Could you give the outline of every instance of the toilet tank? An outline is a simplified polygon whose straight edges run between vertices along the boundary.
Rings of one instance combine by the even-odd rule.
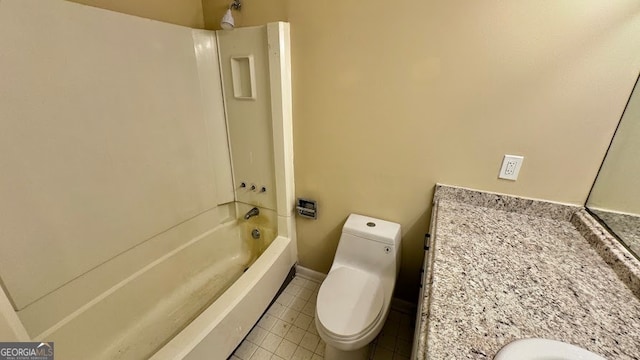
[[[366,271],[395,279],[400,266],[401,236],[401,228],[399,224],[387,221],[356,214],[351,214],[344,225],[332,267],[343,266],[350,266],[359,268]]]
[[[399,244],[401,237],[401,228],[399,224],[383,220],[378,219],[356,214],[350,214],[343,228],[343,233],[351,234],[366,239],[396,246]]]

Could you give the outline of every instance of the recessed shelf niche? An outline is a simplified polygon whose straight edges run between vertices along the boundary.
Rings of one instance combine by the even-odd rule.
[[[255,73],[254,66],[254,60],[252,55],[246,56],[235,56],[230,58],[233,86],[234,97],[239,99],[256,100],[256,95]]]

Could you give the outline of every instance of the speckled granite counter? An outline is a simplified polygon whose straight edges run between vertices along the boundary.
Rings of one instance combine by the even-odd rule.
[[[502,346],[516,339],[538,337],[560,340],[578,345],[611,359],[640,359],[640,268],[632,256],[628,257],[612,242],[598,243],[600,229],[581,208],[449,187],[437,186],[433,209],[431,246],[425,262],[427,267],[423,281],[425,296],[421,309],[420,338],[417,348],[417,359],[491,359]]]
[[[640,254],[640,216],[597,209],[589,209],[605,223],[606,223],[609,228],[620,237],[633,252]]]

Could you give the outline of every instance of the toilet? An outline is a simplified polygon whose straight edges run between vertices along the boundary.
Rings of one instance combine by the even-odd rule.
[[[334,260],[328,275],[320,287],[317,299],[315,322],[319,335],[326,344],[325,360],[355,360],[368,359],[370,343],[379,333],[384,324],[390,308],[390,304],[400,263],[401,228],[399,224],[355,214],[351,214],[344,225]]]

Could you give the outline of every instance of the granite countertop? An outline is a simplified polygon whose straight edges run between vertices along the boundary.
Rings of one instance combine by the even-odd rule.
[[[640,359],[640,264],[605,233],[582,208],[438,185],[434,199],[431,244],[426,260],[424,300],[421,307],[420,339],[417,349],[417,359],[492,359],[501,347],[516,339],[538,337],[559,340],[580,346],[610,359]]]
[[[598,209],[590,209],[594,214],[605,222],[609,228],[619,236],[623,240],[630,250],[640,254],[640,216]]]

